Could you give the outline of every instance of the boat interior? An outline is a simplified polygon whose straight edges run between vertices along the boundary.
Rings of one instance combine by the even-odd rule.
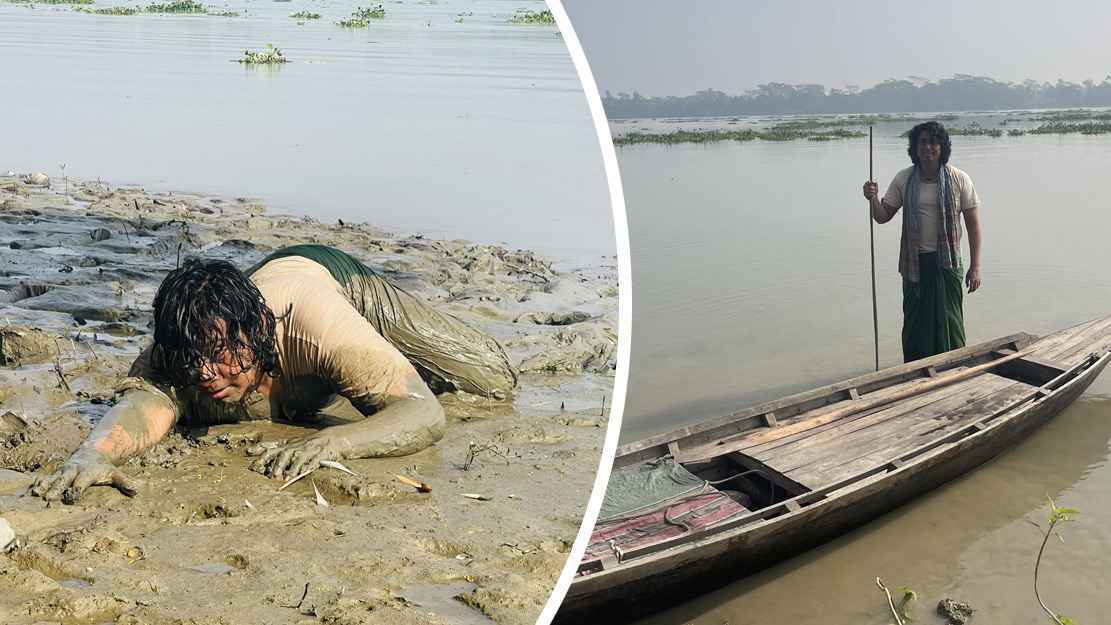
[[[824,388],[822,393],[805,393],[734,415],[735,419],[669,441],[644,451],[667,450],[649,463],[669,458],[703,483],[702,489],[657,501],[653,506],[599,521],[580,572],[621,560],[624,552],[664,543],[682,535],[765,510],[762,520],[798,509],[797,496],[813,493],[814,502],[855,479],[881,471],[897,469],[938,444],[987,428],[994,421],[1046,396],[1094,360],[1093,341],[1104,351],[1111,349],[1111,317],[1037,340],[1023,334],[967,349],[958,357],[927,359]]]

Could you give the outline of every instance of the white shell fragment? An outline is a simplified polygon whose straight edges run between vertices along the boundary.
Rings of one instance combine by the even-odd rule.
[[[291,478],[284,483],[280,488],[279,486],[278,492],[281,492],[289,486],[312,473],[316,469],[311,469]]]
[[[352,471],[339,462],[330,460],[321,460],[319,465],[341,471],[356,477],[359,475]]]
[[[314,480],[309,480],[312,484],[317,504],[323,507],[328,507],[330,505],[320,492],[317,487]]]
[[[461,493],[461,496],[472,499],[480,501],[490,501],[491,499],[490,497],[482,494],[472,493]]]

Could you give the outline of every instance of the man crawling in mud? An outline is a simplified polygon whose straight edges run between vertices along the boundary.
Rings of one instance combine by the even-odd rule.
[[[453,317],[433,310],[342,251],[319,245],[299,245],[275,252],[244,274],[228,262],[190,259],[166,276],[154,298],[154,341],[133,363],[128,377],[117,390],[117,402],[59,471],[36,481],[30,492],[47,500],[76,501],[91,485],[111,485],[132,496],[138,484],[117,466],[152,447],[180,422],[199,426],[267,418],[312,424],[339,396],[346,399],[365,419],[323,428],[304,438],[268,450],[250,468],[276,478],[316,469],[321,461],[406,455],[427,447],[443,437],[444,413],[432,391],[460,390],[491,397],[503,397],[516,385],[516,376],[498,342]]]

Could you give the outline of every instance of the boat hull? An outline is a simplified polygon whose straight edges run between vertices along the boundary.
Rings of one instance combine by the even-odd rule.
[[[879,473],[858,484],[830,493],[823,499],[781,516],[745,525],[653,553],[606,570],[575,578],[554,622],[561,623],[626,621],[668,607],[756,572],[837,537],[981,465],[1027,437],[1058,414],[1084,392],[1105,367],[1111,356],[1106,354],[1043,399],[1023,406],[964,438],[938,446],[900,467]]]

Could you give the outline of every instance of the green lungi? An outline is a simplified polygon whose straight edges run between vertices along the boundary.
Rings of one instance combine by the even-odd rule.
[[[939,266],[936,252],[919,254],[920,281],[916,283],[903,279],[903,307],[904,321],[902,335],[904,363],[962,347],[966,344],[963,317],[963,267],[948,269]]]
[[[248,276],[268,261],[289,256],[298,256],[310,259],[324,266],[344,289],[350,303],[388,341],[392,344],[412,363],[433,392],[437,393],[458,390],[489,397],[504,398],[516,386],[517,376],[502,348],[495,339],[471,327],[452,315],[437,311],[344,252],[327,246],[307,244],[283,248],[271,254],[247,271]]]

